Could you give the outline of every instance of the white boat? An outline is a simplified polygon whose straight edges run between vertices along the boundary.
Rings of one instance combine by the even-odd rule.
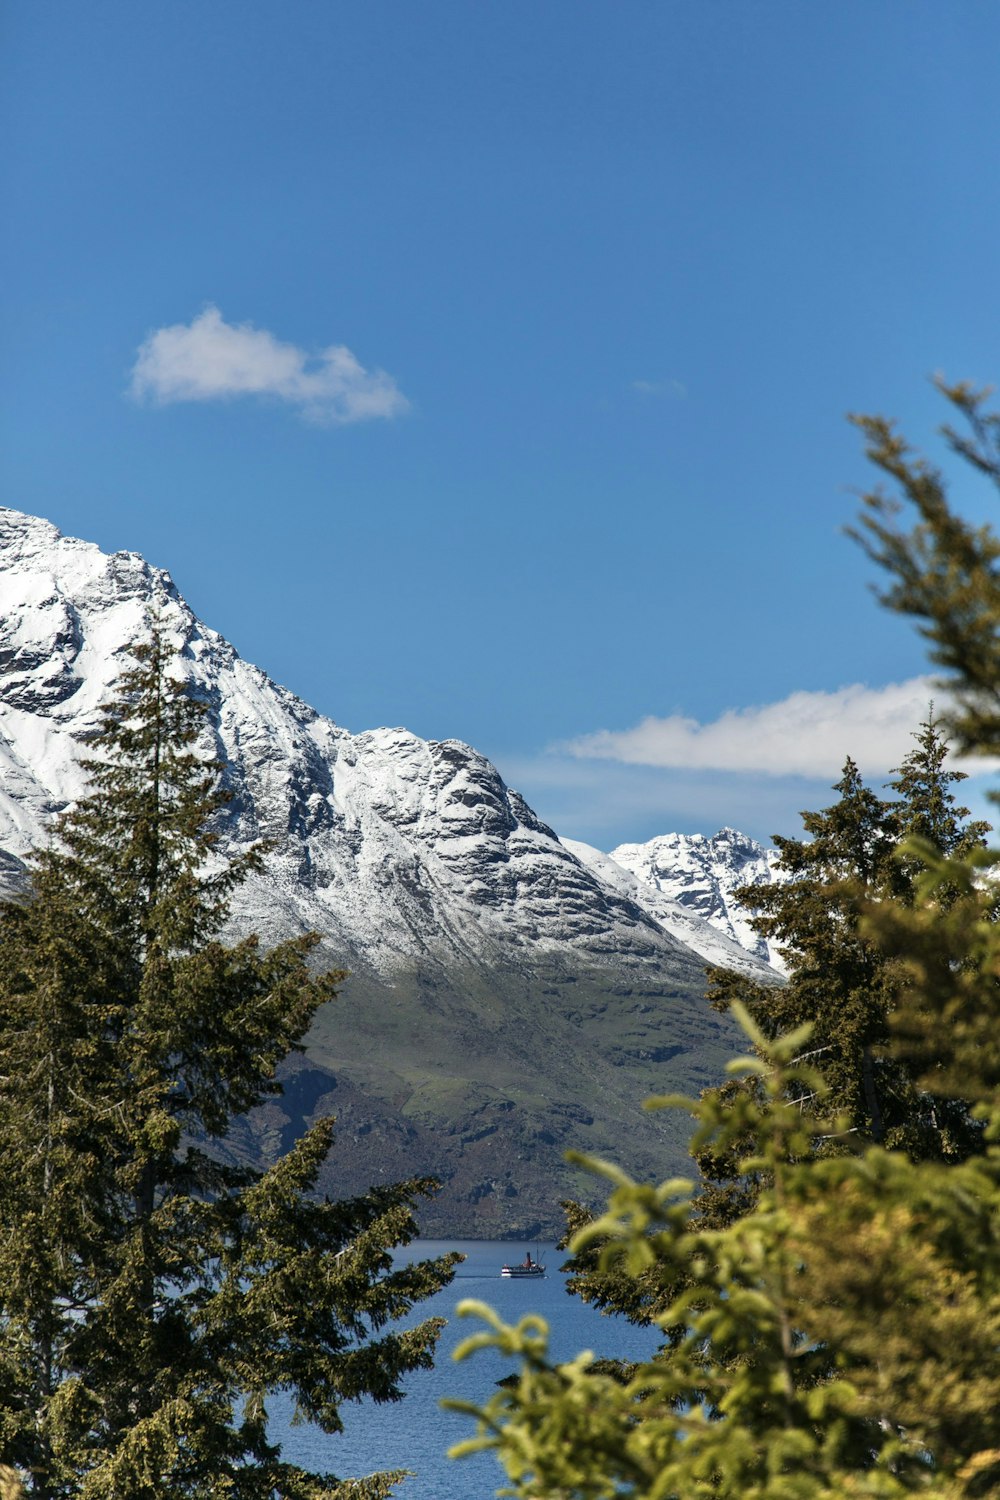
[[[500,1274],[502,1278],[521,1279],[544,1277],[546,1273],[545,1268],[538,1260],[533,1260],[528,1251],[524,1261],[515,1265],[506,1264],[502,1266]]]

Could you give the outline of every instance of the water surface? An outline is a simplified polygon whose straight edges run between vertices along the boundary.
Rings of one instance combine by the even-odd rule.
[[[277,1399],[271,1404],[274,1432],[283,1442],[285,1458],[307,1467],[351,1478],[381,1469],[406,1468],[416,1473],[396,1490],[401,1500],[490,1500],[506,1478],[492,1453],[455,1461],[446,1458],[448,1447],[474,1433],[474,1423],[466,1417],[440,1409],[441,1398],[452,1397],[482,1401],[492,1394],[496,1380],[515,1369],[515,1363],[491,1351],[480,1352],[458,1365],[451,1359],[452,1350],[466,1337],[483,1326],[478,1320],[453,1316],[457,1302],[469,1297],[490,1303],[505,1321],[514,1322],[526,1312],[539,1312],[550,1324],[552,1351],[557,1359],[569,1359],[587,1347],[603,1357],[646,1358],[658,1345],[655,1331],[638,1328],[621,1318],[606,1317],[564,1291],[565,1276],[558,1270],[566,1255],[545,1242],[536,1248],[548,1271],[545,1279],[505,1280],[498,1275],[503,1261],[522,1260],[527,1248],[535,1257],[536,1247],[508,1242],[419,1240],[407,1249],[407,1258],[421,1259],[456,1250],[466,1255],[450,1287],[417,1306],[410,1324],[432,1315],[447,1318],[434,1369],[410,1376],[404,1401],[383,1406],[367,1401],[343,1407],[344,1434],[329,1436],[312,1427],[288,1425],[289,1402]]]

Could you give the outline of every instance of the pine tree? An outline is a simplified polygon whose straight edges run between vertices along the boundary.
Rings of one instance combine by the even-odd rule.
[[[865,437],[867,457],[893,485],[891,494],[877,486],[864,494],[862,515],[852,533],[890,580],[880,596],[885,607],[912,618],[929,644],[929,659],[944,670],[942,684],[954,706],[945,718],[958,753],[985,756],[1000,755],[1000,537],[989,525],[976,526],[958,516],[949,504],[946,482],[940,470],[914,451],[885,417],[859,416],[852,418]],[[949,422],[940,429],[949,447],[1000,492],[1000,413],[988,409],[989,390],[977,390],[965,382],[952,385],[939,379],[936,384],[966,428],[961,431]],[[904,513],[915,516],[909,531],[899,521]]]
[[[809,841],[775,837],[780,867],[792,877],[790,881],[743,889],[738,895],[746,904],[757,903],[754,929],[779,943],[790,969],[787,985],[751,988],[736,975],[715,970],[711,976],[713,1005],[724,1009],[738,996],[769,1039],[806,1022],[812,1025],[812,1045],[824,1077],[827,1111],[843,1120],[847,1130],[921,1158],[964,1156],[978,1147],[980,1132],[958,1101],[935,1100],[918,1087],[912,1068],[886,1051],[903,976],[897,962],[868,931],[868,915],[879,908],[912,907],[916,883],[927,864],[919,849],[950,857],[982,848],[989,824],[969,821],[969,809],[957,805],[952,788],[965,777],[947,765],[948,745],[932,709],[912,737],[916,742],[887,785],[896,797],[886,801],[865,787],[855,764],[849,759],[836,789],[840,801],[822,812],[801,815]]]
[[[520,1376],[483,1405],[456,1403],[477,1420],[477,1435],[455,1451],[494,1450],[523,1500],[557,1494],[565,1500],[834,1500],[922,1495],[931,1500],[975,1500],[1000,1494],[1000,942],[995,864],[952,802],[931,718],[895,778],[912,815],[900,862],[886,868],[893,896],[872,886],[867,900],[845,909],[845,933],[893,971],[887,1057],[928,1100],[964,1100],[983,1128],[979,1139],[948,1150],[944,1128],[929,1154],[877,1144],[858,1130],[853,1151],[829,1151],[823,1117],[833,1099],[822,1076],[831,1055],[814,1047],[817,1018],[775,1038],[734,1002],[753,1052],[730,1068],[742,1087],[692,1100],[648,1101],[687,1109],[694,1119],[693,1153],[739,1154],[753,1143],[739,1170],[761,1184],[749,1210],[719,1228],[704,1224],[687,1183],[640,1184],[607,1164],[591,1163],[611,1184],[608,1212],[573,1235],[575,1255],[599,1254],[598,1269],[610,1279],[642,1281],[658,1273],[677,1293],[656,1315],[658,1326],[679,1331],[669,1355],[639,1368],[625,1384],[595,1371],[587,1354],[565,1364],[549,1359],[545,1323],[529,1318],[510,1328],[485,1306],[466,1304],[488,1324],[459,1354],[491,1346],[520,1357]],[[940,475],[912,454],[882,419],[864,419],[872,457],[919,513],[911,533],[899,527],[895,500],[869,496],[868,543],[892,579],[886,602],[922,621],[958,706],[950,721],[963,749],[996,756],[1000,748],[1000,539],[953,516]],[[1000,423],[965,386],[945,391],[973,423],[971,440],[951,436],[954,449],[1000,485]],[[855,1084],[851,1096],[872,1125],[871,1104]],[[807,914],[803,933],[820,930]]]
[[[709,971],[711,1004],[725,1012],[738,1000],[770,1042],[803,1023],[812,1026],[810,1050],[824,1076],[823,1112],[834,1121],[822,1149],[843,1152],[860,1136],[906,1150],[915,1158],[966,1156],[979,1147],[982,1135],[962,1099],[921,1089],[915,1081],[920,1070],[886,1053],[902,974],[896,962],[864,931],[866,913],[877,905],[912,902],[914,883],[925,866],[909,842],[919,837],[947,855],[981,848],[987,824],[968,821],[969,810],[957,805],[952,788],[965,777],[947,766],[947,744],[932,711],[914,734],[915,743],[888,785],[895,798],[882,799],[864,785],[856,765],[849,759],[835,788],[839,801],[822,811],[801,814],[808,840],[776,836],[779,869],[793,878],[767,886],[744,887],[737,895],[748,908],[756,906],[753,928],[781,946],[790,969],[784,986],[756,983],[741,974],[719,969]],[[765,1182],[760,1171],[741,1171],[741,1162],[757,1154],[755,1138],[730,1134],[702,1144],[695,1159],[700,1181],[691,1209],[704,1229],[723,1230],[751,1210]],[[646,1324],[663,1313],[682,1291],[677,1273],[658,1264],[636,1278],[602,1270],[599,1244],[591,1238],[571,1259],[569,1291],[594,1305]],[[730,1112],[762,1107],[759,1081],[750,1076],[726,1081],[703,1096]],[[595,1215],[575,1204],[566,1204],[567,1240],[591,1223]],[[676,1329],[667,1331],[667,1346],[681,1335]]]
[[[866,787],[854,762],[849,758],[835,787],[840,799],[824,811],[801,814],[808,840],[775,836],[780,868],[792,878],[741,895],[756,902],[755,929],[777,944],[790,969],[787,985],[748,989],[736,975],[718,971],[710,973],[710,999],[715,1008],[728,1009],[734,996],[740,996],[766,1035],[773,1038],[807,1021],[813,1024],[812,1046],[819,1058],[834,1109],[848,1118],[850,1130],[862,1129],[878,1141],[907,1121],[909,1100],[899,1112],[891,1108],[900,1081],[879,1079],[875,1050],[887,1038],[887,1012],[891,999],[892,974],[858,929],[858,903],[891,888],[897,877],[893,858],[898,838],[893,806]]]
[[[973,526],[952,511],[943,474],[913,450],[885,417],[857,417],[869,459],[894,486],[890,495],[878,486],[863,496],[864,509],[854,535],[891,580],[880,596],[886,606],[915,620],[929,644],[929,656],[944,672],[942,683],[952,704],[945,720],[959,750],[972,756],[1000,755],[1000,538],[990,526]],[[871,934],[904,966],[907,980],[893,1023],[894,1047],[922,1077],[928,1091],[948,1091],[965,1098],[987,1095],[1000,1085],[1000,934],[996,852],[956,849],[945,859],[927,844],[912,909],[868,913]],[[936,384],[966,427],[963,431],[948,423],[941,429],[949,447],[1000,492],[1000,413],[988,409],[989,392],[939,380]],[[901,517],[913,516],[909,531]]]
[[[314,1183],[332,1140],[332,1120],[318,1121],[286,1156],[264,1173],[230,1165],[217,1150],[235,1118],[281,1090],[274,1069],[302,1040],[318,1007],[333,997],[342,973],[311,971],[312,935],[263,951],[254,936],[230,946],[220,940],[232,888],[265,857],[259,848],[227,864],[217,853],[221,766],[201,753],[206,707],[179,678],[168,623],[158,617],[128,667],[91,743],[89,793],[59,821],[54,845],[35,856],[31,898],[0,911],[0,1377],[0,1454],[22,1471],[31,1497],[107,1500],[264,1500],[387,1494],[393,1475],[345,1484],[286,1465],[266,1432],[267,1393],[288,1390],[302,1415],[336,1433],[344,1400],[397,1400],[403,1374],[430,1364],[440,1321],[397,1332],[386,1327],[451,1278],[454,1256],[393,1269],[391,1250],[414,1236],[413,1202],[435,1186],[424,1178],[379,1189],[347,1203],[316,1198]]]
[[[751,1211],[722,1229],[707,1229],[693,1207],[690,1182],[642,1184],[604,1163],[590,1163],[611,1185],[607,1212],[573,1239],[578,1253],[596,1243],[608,1275],[642,1278],[657,1264],[673,1272],[679,1291],[655,1321],[680,1332],[668,1354],[635,1368],[625,1380],[599,1369],[588,1352],[567,1363],[550,1359],[545,1320],[529,1315],[512,1327],[478,1301],[460,1304],[459,1313],[487,1324],[456,1352],[463,1359],[486,1347],[519,1359],[520,1373],[484,1403],[448,1402],[476,1420],[476,1434],[452,1450],[455,1457],[491,1449],[504,1467],[512,1495],[527,1500],[840,1500],[847,1496],[886,1500],[919,1493],[931,1500],[966,1500],[1000,1493],[1000,1153],[951,1165],[914,1161],[872,1145],[862,1153],[834,1157],[817,1149],[821,1122],[798,1109],[797,1095],[822,1092],[822,1077],[801,1057],[809,1047],[808,1027],[771,1042],[739,1011],[754,1054],[731,1065],[734,1076],[755,1078],[758,1086],[721,1108],[718,1098],[648,1100],[649,1107],[682,1107],[695,1118],[694,1150],[712,1140],[721,1151],[749,1132],[765,1185]]]
[[[755,905],[754,929],[779,945],[790,970],[787,985],[760,983],[732,970],[708,969],[709,1001],[720,1012],[742,1006],[769,1042],[806,1023],[812,1023],[810,1052],[824,1067],[826,1113],[840,1115],[836,1133],[843,1140],[860,1129],[882,1138],[887,1124],[883,1094],[893,1096],[900,1126],[911,1127],[912,1090],[902,1091],[895,1077],[887,1090],[876,1074],[875,1048],[888,1038],[886,1015],[891,982],[889,968],[859,930],[859,901],[897,878],[893,860],[897,830],[893,807],[865,786],[856,765],[849,758],[835,787],[839,800],[823,811],[801,814],[809,840],[776,836],[780,868],[791,880],[744,888],[736,894],[748,906]],[[587,1228],[595,1216],[575,1205],[567,1205],[567,1223],[577,1248],[570,1262],[569,1291],[594,1305],[646,1324],[660,1318],[690,1288],[687,1267],[657,1259],[638,1277],[610,1271],[600,1243]],[[744,1171],[742,1163],[758,1154],[758,1138],[748,1127],[701,1140],[694,1155],[701,1181],[690,1212],[704,1230],[719,1231],[735,1223],[753,1207],[767,1181],[761,1170]],[[747,1121],[756,1119],[766,1105],[758,1077],[750,1073],[703,1092],[704,1107]],[[686,1338],[686,1325],[665,1326],[665,1355]],[[800,1094],[797,1107],[807,1110],[811,1099]]]
[[[970,809],[957,804],[953,788],[967,777],[967,773],[953,769],[948,763],[949,745],[943,722],[936,716],[931,703],[927,717],[913,734],[916,744],[893,774],[888,786],[896,796],[897,836],[900,842],[917,839],[930,844],[943,856],[963,858],[976,849],[984,847],[992,827],[984,820],[969,821]],[[898,848],[896,857],[910,895],[920,864],[911,852]]]

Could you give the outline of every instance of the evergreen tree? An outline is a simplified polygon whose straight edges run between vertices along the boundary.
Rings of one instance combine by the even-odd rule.
[[[229,946],[220,937],[232,888],[264,859],[259,848],[227,864],[217,853],[221,767],[198,752],[206,710],[180,679],[166,621],[155,619],[149,641],[137,646],[91,744],[89,793],[59,821],[55,844],[35,857],[31,898],[0,911],[0,1396],[0,1455],[21,1470],[30,1496],[123,1500],[291,1500],[388,1494],[393,1475],[342,1483],[284,1463],[266,1431],[265,1397],[289,1390],[301,1415],[336,1433],[344,1400],[397,1400],[404,1373],[430,1364],[440,1321],[397,1332],[386,1326],[450,1279],[454,1256],[393,1269],[390,1250],[414,1236],[413,1201],[435,1185],[417,1178],[344,1203],[318,1199],[312,1190],[332,1139],[332,1120],[318,1121],[285,1157],[264,1173],[230,1165],[216,1151],[236,1117],[281,1090],[274,1069],[301,1042],[318,1007],[333,996],[342,973],[310,971],[311,935],[263,952],[254,936]]]
[[[755,1078],[758,1086],[721,1107],[718,1098],[649,1100],[650,1107],[684,1107],[695,1119],[694,1150],[710,1139],[722,1150],[749,1132],[765,1185],[751,1211],[722,1229],[707,1229],[693,1206],[690,1183],[640,1184],[606,1163],[590,1163],[611,1185],[607,1212],[573,1240],[578,1252],[595,1243],[608,1274],[639,1278],[661,1264],[680,1288],[655,1322],[680,1331],[668,1355],[637,1367],[623,1380],[598,1368],[589,1352],[563,1364],[550,1359],[545,1320],[530,1315],[511,1327],[480,1302],[460,1303],[459,1312],[487,1323],[456,1352],[462,1359],[487,1346],[519,1360],[520,1374],[483,1404],[448,1403],[477,1421],[476,1435],[456,1446],[454,1456],[492,1449],[520,1500],[825,1500],[923,1495],[931,1500],[964,1500],[1000,1494],[1000,1152],[962,1163],[915,1162],[873,1145],[857,1155],[832,1156],[816,1149],[820,1122],[797,1108],[797,1095],[822,1092],[822,1077],[800,1057],[810,1046],[807,1027],[771,1043],[736,1003],[754,1053],[732,1065],[735,1076]],[[993,1100],[993,1129],[1000,1129],[1000,1109]]]
[[[801,1024],[811,1025],[810,1052],[824,1075],[823,1113],[837,1121],[822,1144],[824,1150],[844,1151],[858,1135],[906,1150],[911,1156],[953,1158],[971,1154],[980,1144],[981,1132],[961,1098],[926,1092],[915,1082],[920,1069],[886,1053],[902,975],[899,965],[864,930],[867,912],[883,903],[911,903],[915,880],[926,867],[911,843],[918,837],[948,856],[981,848],[988,824],[968,821],[969,810],[956,804],[952,787],[965,777],[947,766],[947,744],[932,711],[914,734],[916,743],[888,783],[896,798],[882,799],[865,786],[851,759],[835,787],[840,799],[826,810],[801,814],[808,839],[774,838],[780,852],[778,866],[791,880],[743,888],[737,894],[747,908],[757,907],[753,928],[780,945],[790,970],[786,985],[758,984],[733,971],[710,970],[710,1001],[725,1012],[737,999],[770,1042]],[[599,1244],[592,1238],[571,1258],[568,1290],[595,1305],[645,1324],[662,1314],[682,1290],[677,1272],[657,1264],[636,1278],[602,1268]],[[701,1181],[691,1209],[705,1229],[722,1230],[750,1211],[763,1185],[761,1171],[741,1171],[741,1162],[757,1154],[752,1135],[727,1136],[704,1142],[695,1158]],[[759,1082],[749,1076],[729,1080],[704,1096],[730,1112],[762,1107]],[[595,1216],[577,1204],[566,1204],[567,1240],[590,1224]],[[667,1330],[668,1347],[684,1331]]]
[[[967,777],[967,773],[955,770],[947,764],[949,746],[943,723],[935,714],[931,703],[927,718],[912,735],[917,743],[893,774],[888,786],[896,795],[897,838],[900,842],[896,857],[910,896],[921,863],[912,850],[901,847],[905,841],[920,840],[944,856],[963,858],[985,845],[991,826],[984,820],[969,821],[970,809],[957,804],[953,788]]]
[[[915,744],[888,784],[896,798],[883,800],[864,786],[855,764],[849,759],[836,789],[840,801],[822,812],[802,814],[808,841],[774,837],[780,853],[778,864],[792,879],[764,887],[745,887],[738,894],[745,904],[756,903],[755,930],[779,943],[790,970],[787,984],[780,987],[749,986],[737,975],[716,970],[710,975],[712,1003],[723,1010],[738,996],[770,1039],[806,1022],[812,1026],[812,1047],[824,1077],[827,1111],[839,1117],[848,1131],[925,1158],[962,1156],[977,1148],[980,1132],[957,1101],[935,1100],[919,1088],[906,1060],[889,1054],[887,1046],[903,976],[898,964],[868,930],[868,914],[882,907],[910,907],[928,849],[946,857],[982,848],[988,824],[968,821],[969,810],[956,804],[952,787],[965,777],[947,766],[948,744],[931,710],[914,735]]]
[[[880,417],[854,418],[867,440],[867,456],[894,486],[891,495],[878,486],[863,496],[864,508],[855,536],[891,580],[881,596],[884,605],[915,620],[928,643],[931,660],[941,667],[951,706],[946,722],[963,754],[996,757],[1000,752],[1000,537],[988,526],[973,526],[952,511],[943,474],[909,447],[888,420]],[[907,980],[893,1023],[894,1047],[923,1078],[925,1088],[975,1098],[1000,1086],[1000,944],[995,853],[959,849],[944,859],[929,845],[919,850],[924,863],[912,909],[868,913],[872,935],[904,966]],[[950,448],[1000,492],[1000,413],[988,409],[988,392],[938,381],[937,385],[966,427],[963,431],[948,423],[941,429]],[[901,518],[904,514],[914,517],[909,531]]]
[[[728,1009],[734,997],[740,996],[766,1035],[773,1038],[807,1021],[813,1024],[812,1040],[835,1110],[877,1141],[907,1122],[909,1100],[893,1111],[899,1080],[877,1078],[876,1048],[887,1038],[886,1017],[891,998],[892,976],[880,956],[858,931],[858,903],[889,889],[898,881],[894,857],[897,829],[893,806],[866,787],[854,762],[848,758],[836,790],[840,799],[826,810],[801,814],[808,840],[775,836],[780,866],[792,879],[740,892],[741,899],[756,903],[755,930],[777,943],[790,971],[784,986],[746,986],[737,975],[718,970],[710,973],[710,999],[715,1008]]]
[[[826,1092],[839,1115],[837,1137],[864,1129],[880,1139],[885,1132],[884,1081],[876,1078],[875,1047],[887,1038],[886,1017],[890,981],[889,968],[859,932],[859,900],[897,878],[893,860],[897,827],[892,806],[866,787],[850,758],[836,786],[841,798],[826,810],[801,814],[809,840],[774,837],[780,852],[778,868],[792,877],[790,881],[744,888],[736,893],[745,906],[756,907],[753,928],[779,945],[790,970],[787,985],[757,983],[741,973],[720,969],[708,970],[710,1003],[721,1012],[742,1005],[769,1041],[805,1023],[812,1023],[810,1053],[823,1065]],[[689,1286],[686,1267],[656,1260],[638,1277],[609,1270],[600,1242],[584,1230],[594,1216],[572,1204],[566,1216],[577,1249],[570,1262],[569,1291],[600,1307],[645,1323],[660,1319]],[[730,1131],[701,1140],[694,1158],[702,1181],[690,1207],[700,1226],[715,1232],[733,1224],[753,1207],[766,1180],[759,1168],[747,1173],[741,1163],[757,1155],[758,1142],[747,1126],[740,1135]],[[765,1104],[757,1076],[736,1077],[703,1093],[704,1104],[733,1118],[756,1119]],[[894,1078],[898,1123],[909,1128],[911,1098],[902,1096]],[[686,1324],[665,1327],[667,1352],[686,1338]],[[809,1108],[810,1096],[799,1095],[798,1108]]]
[[[975,526],[954,513],[949,504],[945,478],[937,468],[912,450],[889,419],[860,415],[853,419],[866,438],[866,455],[893,487],[889,494],[880,485],[863,494],[863,512],[853,534],[890,580],[880,596],[885,606],[914,620],[929,645],[930,660],[943,669],[942,683],[953,706],[946,719],[959,753],[995,757],[1000,753],[1000,539],[991,526]],[[936,385],[965,426],[963,431],[948,423],[941,430],[949,448],[1000,491],[1000,412],[988,410],[988,391],[937,380]],[[903,513],[915,517],[909,530],[899,521]]]
[[[1000,1495],[1000,946],[994,855],[979,845],[982,830],[955,829],[964,814],[948,801],[951,783],[927,782],[927,771],[941,768],[932,719],[919,734],[915,762],[895,774],[914,810],[901,861],[889,875],[901,888],[848,909],[847,934],[895,971],[887,1020],[889,1061],[930,1099],[963,1099],[983,1128],[973,1156],[947,1146],[943,1128],[931,1153],[887,1149],[858,1132],[853,1152],[827,1150],[823,1076],[831,1054],[815,1048],[817,1018],[774,1038],[735,1001],[754,1054],[731,1066],[742,1087],[693,1101],[653,1100],[686,1108],[696,1121],[692,1152],[736,1153],[754,1142],[739,1170],[760,1180],[750,1209],[719,1228],[705,1225],[686,1182],[641,1185],[607,1164],[591,1163],[612,1185],[607,1214],[577,1231],[570,1247],[580,1256],[597,1247],[599,1270],[621,1281],[659,1274],[677,1293],[655,1317],[659,1327],[680,1330],[670,1354],[637,1369],[625,1383],[595,1370],[588,1354],[565,1364],[549,1359],[545,1322],[529,1317],[513,1328],[478,1303],[460,1307],[488,1324],[459,1354],[490,1346],[520,1357],[520,1375],[482,1406],[455,1403],[477,1420],[477,1434],[455,1452],[493,1449],[522,1500],[693,1500],[827,1500],[922,1495],[931,1500],[969,1500]],[[913,531],[900,528],[892,499],[869,496],[868,543],[893,580],[886,601],[923,622],[959,707],[951,721],[966,751],[1000,753],[1000,540],[952,515],[940,475],[912,456],[885,421],[865,418],[871,455],[918,510]],[[953,448],[1000,484],[1000,423],[965,386],[946,393],[972,421],[972,439],[951,436]],[[851,1096],[872,1125],[871,1103],[856,1085]]]

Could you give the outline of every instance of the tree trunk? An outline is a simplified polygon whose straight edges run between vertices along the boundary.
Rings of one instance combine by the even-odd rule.
[[[862,1072],[865,1100],[871,1126],[871,1136],[874,1141],[881,1143],[884,1134],[881,1115],[874,1078],[873,1060],[870,1046],[866,1044],[862,1052]]]

